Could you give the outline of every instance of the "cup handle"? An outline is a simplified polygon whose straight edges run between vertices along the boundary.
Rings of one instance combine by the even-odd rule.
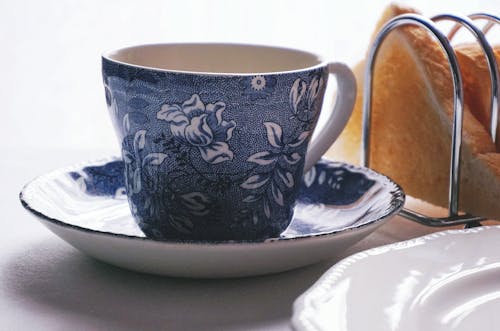
[[[329,74],[336,76],[338,88],[335,104],[324,127],[310,143],[306,157],[304,168],[304,173],[308,171],[322,156],[330,147],[338,137],[343,130],[347,123],[353,110],[356,97],[356,80],[353,73],[348,66],[342,63],[335,62],[328,65]]]

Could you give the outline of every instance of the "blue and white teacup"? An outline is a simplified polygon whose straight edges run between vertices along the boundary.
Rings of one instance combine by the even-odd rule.
[[[324,62],[316,55],[304,51],[264,46],[229,44],[156,44],[130,47],[108,52],[103,55],[102,66],[107,104],[122,148],[122,156],[125,163],[125,181],[130,208],[139,225],[148,237],[158,239],[203,240],[258,240],[278,236],[290,223],[303,171],[309,169],[333,143],[347,123],[355,101],[356,87],[353,73],[344,64]],[[322,106],[329,74],[337,75],[338,89],[336,104],[321,132],[310,142]]]

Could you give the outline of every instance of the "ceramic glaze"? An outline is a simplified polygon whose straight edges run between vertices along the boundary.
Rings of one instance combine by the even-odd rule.
[[[263,239],[279,235],[291,221],[305,162],[309,143],[321,109],[330,67],[298,51],[281,50],[283,56],[303,56],[307,61],[294,64],[296,70],[265,73],[205,73],[169,70],[169,61],[183,61],[170,54],[184,50],[187,57],[189,46],[155,46],[168,57],[163,65],[158,64],[159,59],[148,59],[146,49],[123,50],[103,58],[103,74],[107,104],[121,145],[124,163],[125,185],[131,210],[141,229],[151,237],[162,239],[172,238],[233,240],[246,239]],[[276,48],[233,46],[242,51],[263,53],[280,50]],[[194,59],[184,66],[172,64],[173,68],[187,70],[200,65],[199,61],[211,62],[207,55],[206,59]],[[346,102],[339,113],[350,114],[354,100],[352,90]],[[231,46],[220,46],[220,51],[226,51],[227,62],[236,62]],[[218,47],[204,45],[192,46],[193,52],[207,50]],[[149,62],[164,69],[143,67]],[[269,67],[266,58],[261,69]],[[329,133],[330,145],[335,138]],[[252,70],[260,69],[258,61]],[[217,69],[224,64],[214,62]],[[337,123],[339,129],[346,123]],[[330,146],[323,141],[323,148]]]
[[[482,227],[464,230],[448,230],[421,237],[360,252],[341,261],[330,269],[315,285],[295,301],[294,307],[293,324],[296,331],[328,331],[333,330],[344,331],[389,330],[397,331],[444,330],[466,331],[471,330],[498,330],[500,301],[500,254],[496,248],[500,237],[500,227]]]
[[[293,219],[289,227],[277,237],[252,241],[193,241],[181,238],[157,238],[142,230],[136,223],[129,209],[125,192],[124,162],[117,159],[95,161],[51,172],[32,181],[21,191],[21,200],[24,206],[40,218],[43,224],[65,240],[84,252],[101,260],[130,269],[159,274],[192,277],[226,277],[254,275],[282,271],[314,263],[331,256],[353,244],[373,231],[399,210],[404,202],[404,194],[398,186],[387,178],[368,169],[324,160],[318,163],[306,174],[301,182]]]

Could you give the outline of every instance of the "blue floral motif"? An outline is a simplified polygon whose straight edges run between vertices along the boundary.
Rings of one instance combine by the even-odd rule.
[[[226,107],[224,102],[209,103],[205,105],[197,94],[193,94],[189,100],[184,101],[181,105],[177,104],[164,104],[161,109],[157,114],[157,119],[164,120],[170,124],[171,133],[184,144],[198,148],[203,159],[207,162],[212,164],[216,164],[233,159],[233,153],[229,148],[228,141],[232,138],[232,133],[236,125],[234,121],[227,121],[222,118],[222,114]]]
[[[210,199],[203,192],[195,192],[175,190],[169,185],[163,187],[159,187],[159,183],[153,179],[159,171],[159,168],[171,153],[155,152],[151,152],[147,150],[147,130],[139,130],[134,135],[131,143],[132,147],[123,146],[122,155],[125,166],[125,185],[129,196],[129,200],[132,208],[132,212],[136,214],[139,202],[141,205],[141,209],[147,212],[147,217],[153,219],[161,219],[166,205],[174,205],[183,207],[172,211],[168,216],[170,220],[170,225],[181,233],[188,234],[193,226],[190,216],[206,216],[209,212]],[[162,238],[161,232],[153,233],[162,225],[158,225],[151,229],[151,234],[157,238]],[[143,224],[144,216],[139,219],[140,226],[145,230],[151,228],[151,225]]]
[[[108,107],[108,109],[111,113],[113,122],[115,122],[117,120],[114,116],[118,113],[117,108],[116,101],[111,91],[110,87],[106,84],[104,84],[105,95],[106,103]]]
[[[286,205],[284,198],[284,192],[293,190],[299,168],[298,165],[302,158],[297,151],[308,139],[310,131],[305,131],[301,132],[286,143],[283,137],[283,132],[282,128],[279,124],[272,122],[265,122],[264,124],[270,149],[266,151],[257,152],[249,156],[247,162],[258,164],[258,172],[248,177],[245,181],[240,184],[241,188],[253,191],[250,195],[246,196],[243,201],[249,203],[261,202],[264,213],[267,218],[271,218],[271,202],[283,207]],[[259,168],[268,166],[268,171]]]
[[[144,149],[146,144],[146,130],[140,130],[135,133],[133,140],[133,152],[131,152],[126,149],[122,149],[122,155],[125,165],[125,183],[127,191],[130,195],[137,194],[142,191],[144,184],[144,173],[143,168],[148,167],[157,167],[161,165],[167,156],[165,153],[148,153],[145,157],[141,157],[141,153]],[[146,201],[146,206],[152,205],[150,201]],[[156,214],[157,210],[151,210],[151,214]]]
[[[316,116],[319,112],[318,106],[315,101],[323,90],[323,78],[319,76],[314,76],[309,83],[298,77],[294,82],[289,93],[290,108],[293,114],[292,118],[302,122],[302,131],[294,131],[293,136],[286,141],[283,135],[283,128],[276,122],[264,122],[266,134],[270,149],[251,154],[246,161],[259,165],[239,186],[251,192],[243,201],[249,204],[260,204],[266,218],[271,218],[273,205],[284,207],[294,199],[294,195],[288,192],[292,192],[301,170],[299,166],[302,156],[303,147],[308,140]],[[254,223],[260,218],[254,213]]]
[[[361,197],[375,185],[376,180],[362,172],[358,171],[353,171],[354,167],[339,163],[335,163],[325,160],[321,160],[304,175],[300,194],[301,198],[299,200],[306,203],[319,203],[321,202],[335,206],[349,206],[361,200]],[[309,193],[314,191],[314,195]]]
[[[126,165],[130,165],[126,169],[127,173],[125,177],[125,183],[128,192],[133,193],[138,193],[142,190],[141,170],[141,166],[142,162],[140,154],[140,150],[144,149],[146,132],[145,130],[140,130],[135,133],[133,143],[133,153],[125,149],[122,150],[122,156],[124,161]]]
[[[167,198],[163,195],[157,195],[158,198],[166,200],[165,202],[171,205],[180,206],[184,208],[177,208],[171,211],[168,217],[169,221],[168,225],[170,226],[180,233],[188,235],[188,234],[192,233],[194,225],[193,220],[194,218],[207,215],[210,211],[210,200],[204,193],[198,192],[190,192],[182,194],[178,193],[170,194]],[[157,239],[161,239],[166,238],[165,234],[157,230],[167,226],[164,224],[157,224],[153,227],[149,224],[142,224],[141,228],[146,232],[148,232]],[[154,208],[157,203],[147,207],[150,208]],[[161,214],[161,210],[159,212],[157,216]],[[151,230],[147,231],[149,227]]]
[[[112,99],[111,92],[108,86],[105,85],[104,87],[105,89],[105,96],[106,102],[108,107],[111,107],[112,103]]]
[[[130,132],[131,128],[131,123],[135,124],[140,125],[144,124],[148,122],[148,118],[147,117],[144,113],[137,111],[132,111],[124,115],[122,122],[122,125],[125,133],[126,132]]]
[[[298,192],[307,146],[320,106],[328,70],[324,67],[305,71],[271,75],[199,75],[134,69],[103,59],[103,66],[107,103],[122,146],[127,197],[137,222],[146,235],[158,239],[172,238],[229,240],[236,239],[263,238],[280,234],[289,224]]]
[[[321,91],[323,91],[323,78],[316,76],[311,79],[310,84],[298,77],[294,82],[289,95],[292,112],[299,120],[308,121],[314,118],[317,113],[314,108],[316,99]]]
[[[240,86],[242,87],[244,95],[249,96],[251,100],[263,99],[271,95],[274,91],[276,84],[276,78],[272,76],[266,75],[257,75],[243,78],[240,82]]]

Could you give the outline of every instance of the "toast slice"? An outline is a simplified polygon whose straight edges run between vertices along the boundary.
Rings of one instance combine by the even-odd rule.
[[[490,108],[491,89],[489,72],[487,62],[483,52],[479,45],[475,44],[465,44],[459,45],[455,48],[461,69],[463,81],[465,102],[470,108],[474,115],[483,125],[489,133],[491,115]],[[500,47],[496,45],[493,49],[498,65],[500,62]],[[500,139],[497,139],[496,144],[497,151],[500,151]],[[500,127],[497,127],[497,137],[500,138]]]
[[[439,206],[447,207],[453,109],[452,79],[446,56],[437,42],[425,29],[413,25],[394,30],[387,38],[379,51],[375,66],[374,85],[372,102],[371,161],[370,167],[391,177],[401,185],[409,195]],[[474,103],[477,97],[467,94],[464,112],[460,206],[461,210],[489,218],[500,219],[500,156],[480,118],[480,111],[471,112],[471,106],[477,107]],[[358,84],[358,95],[353,114],[343,133],[328,152],[327,156],[353,163],[359,163],[362,110],[362,95],[364,63],[354,68]],[[391,4],[385,11],[375,31],[378,32],[382,25],[390,19],[404,13],[417,13],[412,9]],[[459,62],[464,62],[465,56],[459,56]],[[472,87],[464,92],[475,91]]]

